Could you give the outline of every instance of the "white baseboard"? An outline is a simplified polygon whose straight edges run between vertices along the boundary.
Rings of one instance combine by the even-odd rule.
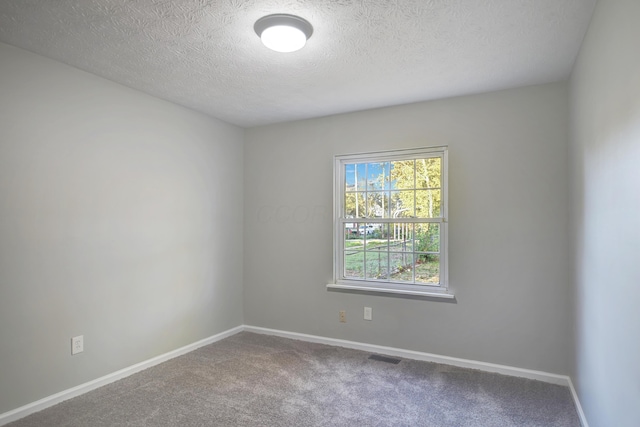
[[[216,342],[240,332],[244,331],[277,336],[311,342],[337,346],[392,356],[444,364],[536,380],[569,387],[581,422],[582,427],[588,427],[587,421],[570,377],[539,371],[446,356],[338,339],[245,325],[242,325],[134,365],[91,381],[44,398],[0,415],[0,426],[4,425],[59,403],[113,382],[192,351],[200,347]]]
[[[438,363],[512,376],[526,378],[569,387],[571,392],[582,427],[588,427],[588,424],[572,382],[569,376],[490,363],[427,353],[344,340],[258,327],[245,325],[244,330],[250,332],[277,336],[311,342],[337,346],[404,358]]]
[[[565,386],[569,386],[569,377],[555,374],[477,361],[396,348],[337,339],[290,332],[250,326],[245,325],[244,330],[251,332],[272,335],[312,342],[325,344],[354,349],[404,358],[438,363],[502,374],[512,376],[527,378]]]
[[[585,414],[581,405],[578,397],[577,392],[574,387],[573,383],[569,377],[569,386],[576,408],[582,427],[589,427]]]
[[[244,330],[242,325],[204,339],[150,359],[88,382],[44,398],[2,414],[0,414],[0,426],[4,425],[59,403],[134,374],[141,371],[192,351],[198,348],[221,340]]]

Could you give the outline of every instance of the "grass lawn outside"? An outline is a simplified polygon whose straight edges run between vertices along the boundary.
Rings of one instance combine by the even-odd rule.
[[[415,284],[439,284],[439,255],[414,254],[409,245],[394,244],[389,248],[391,252],[387,252],[387,239],[350,239],[345,241],[345,256],[344,260],[345,274],[346,278],[388,280],[402,282],[413,282],[415,270]],[[406,248],[410,251],[402,250]]]

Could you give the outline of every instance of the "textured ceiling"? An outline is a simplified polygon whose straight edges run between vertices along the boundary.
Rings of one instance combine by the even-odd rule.
[[[555,81],[568,78],[597,0],[212,0],[0,0],[0,40],[224,120],[245,127],[264,124]],[[307,19],[314,27],[313,35],[303,50],[287,54],[272,52],[263,46],[252,28],[258,18],[271,13],[292,13]]]

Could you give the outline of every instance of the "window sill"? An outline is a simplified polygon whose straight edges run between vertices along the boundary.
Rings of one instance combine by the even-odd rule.
[[[349,290],[367,293],[383,293],[404,295],[446,299],[455,299],[455,295],[447,291],[417,290],[409,289],[383,288],[385,287],[374,286],[343,284],[326,284],[327,289]]]

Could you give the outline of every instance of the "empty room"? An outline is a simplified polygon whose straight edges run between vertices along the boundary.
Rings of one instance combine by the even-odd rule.
[[[1,0],[0,5],[0,426],[479,426],[638,427],[640,421],[640,0],[247,0]]]

